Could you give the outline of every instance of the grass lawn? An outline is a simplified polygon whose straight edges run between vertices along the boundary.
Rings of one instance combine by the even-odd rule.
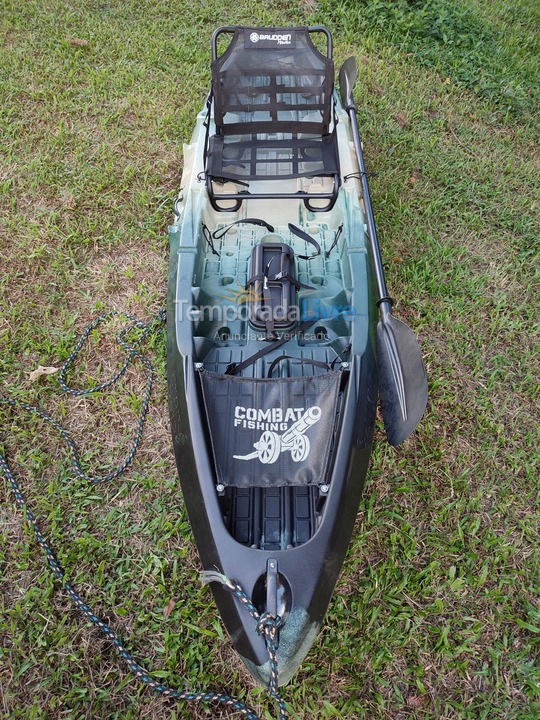
[[[373,193],[391,292],[399,301],[398,312],[420,335],[430,378],[430,410],[413,438],[395,450],[386,444],[379,423],[376,447],[354,539],[321,636],[286,692],[295,719],[344,718],[363,720],[534,720],[540,712],[535,644],[538,639],[538,347],[534,335],[538,307],[540,5],[534,0],[237,0],[233,5],[215,0],[0,0],[0,390],[45,407],[72,429],[89,467],[103,471],[126,451],[144,379],[136,366],[114,394],[78,400],[60,393],[54,375],[32,382],[28,374],[39,365],[59,367],[88,319],[105,309],[126,309],[147,319],[165,303],[168,250],[166,232],[181,173],[182,150],[209,84],[209,37],[220,24],[327,24],[335,34],[337,63],[353,52],[359,60],[358,100]],[[73,583],[125,639],[135,655],[171,685],[222,687],[266,708],[264,691],[255,690],[228,643],[209,593],[198,581],[198,564],[173,461],[167,415],[163,334],[146,343],[159,375],[143,446],[130,472],[118,482],[93,488],[72,479],[64,449],[50,430],[24,413],[0,411],[2,444]],[[53,579],[3,480],[0,484],[0,717],[9,720],[142,720],[233,717],[227,713],[167,704],[135,680],[105,641],[76,611]],[[94,333],[76,382],[85,385],[109,373],[119,361],[110,330]]]

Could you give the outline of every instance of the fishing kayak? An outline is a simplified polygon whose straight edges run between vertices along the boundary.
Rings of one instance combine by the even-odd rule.
[[[277,619],[277,685],[286,683],[298,667],[318,634],[350,541],[369,462],[378,395],[389,441],[396,445],[412,433],[428,401],[426,375],[413,331],[394,317],[385,282],[352,92],[358,69],[350,58],[340,71],[340,93],[335,89],[331,34],[322,26],[286,28],[222,27],[212,37],[212,87],[197,119],[191,142],[185,146],[182,182],[169,232],[171,254],[168,302],[168,384],[173,443],[185,502],[203,567],[210,575],[215,600],[236,650],[258,683],[268,685],[272,671],[265,634],[255,632],[252,618],[227,583],[232,579],[261,616]]]

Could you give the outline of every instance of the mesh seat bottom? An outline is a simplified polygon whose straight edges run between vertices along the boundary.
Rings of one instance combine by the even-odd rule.
[[[247,181],[285,179],[337,175],[339,171],[338,158],[337,138],[335,130],[329,134],[321,136],[307,135],[300,137],[295,133],[285,133],[241,135],[214,135],[209,140],[207,172],[211,178]]]

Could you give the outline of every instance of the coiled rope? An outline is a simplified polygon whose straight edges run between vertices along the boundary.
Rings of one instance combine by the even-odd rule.
[[[57,431],[69,450],[72,470],[79,479],[94,484],[111,481],[122,475],[132,463],[141,442],[154,382],[154,371],[150,359],[140,351],[141,344],[162,325],[167,315],[163,310],[146,323],[127,313],[114,311],[104,313],[93,320],[84,330],[68,358],[61,368],[58,377],[61,388],[74,396],[83,396],[110,389],[121,379],[134,361],[140,360],[144,367],[146,382],[142,394],[141,408],[136,421],[134,434],[129,450],[119,465],[111,471],[102,475],[91,475],[82,466],[78,449],[68,430],[47,412],[38,407],[8,396],[0,396],[0,403],[15,408],[19,408],[37,416]],[[15,501],[33,532],[44,553],[49,566],[66,593],[86,618],[108,638],[133,674],[142,682],[164,697],[179,701],[223,705],[240,714],[248,720],[263,720],[256,712],[242,701],[227,694],[213,691],[192,691],[174,688],[155,679],[135,658],[115,631],[89,607],[81,595],[66,578],[66,574],[49,542],[40,529],[39,520],[29,507],[19,482],[9,465],[6,456],[0,452],[0,469],[10,485]],[[115,316],[129,321],[129,325],[117,334],[116,341],[127,353],[117,373],[101,384],[81,389],[75,388],[68,384],[67,375],[94,329]],[[234,595],[256,622],[256,631],[264,636],[268,652],[270,668],[269,694],[275,699],[279,708],[279,720],[287,720],[288,716],[285,703],[279,691],[277,653],[282,617],[259,613],[238,582],[213,571],[201,572],[202,583],[220,582]],[[140,331],[139,337],[130,343],[126,338],[132,330]]]

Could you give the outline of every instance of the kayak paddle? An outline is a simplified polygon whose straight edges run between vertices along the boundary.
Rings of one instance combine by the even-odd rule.
[[[392,311],[393,301],[388,295],[381,253],[370,195],[369,186],[353,94],[353,88],[358,76],[358,69],[355,57],[349,57],[342,66],[339,74],[340,92],[343,104],[350,118],[357,157],[374,267],[378,290],[379,321],[377,328],[377,347],[379,378],[379,392],[384,423],[388,440],[391,445],[398,445],[410,435],[420,420],[426,407],[428,394],[427,377],[418,342],[414,333],[407,325],[393,316]]]

